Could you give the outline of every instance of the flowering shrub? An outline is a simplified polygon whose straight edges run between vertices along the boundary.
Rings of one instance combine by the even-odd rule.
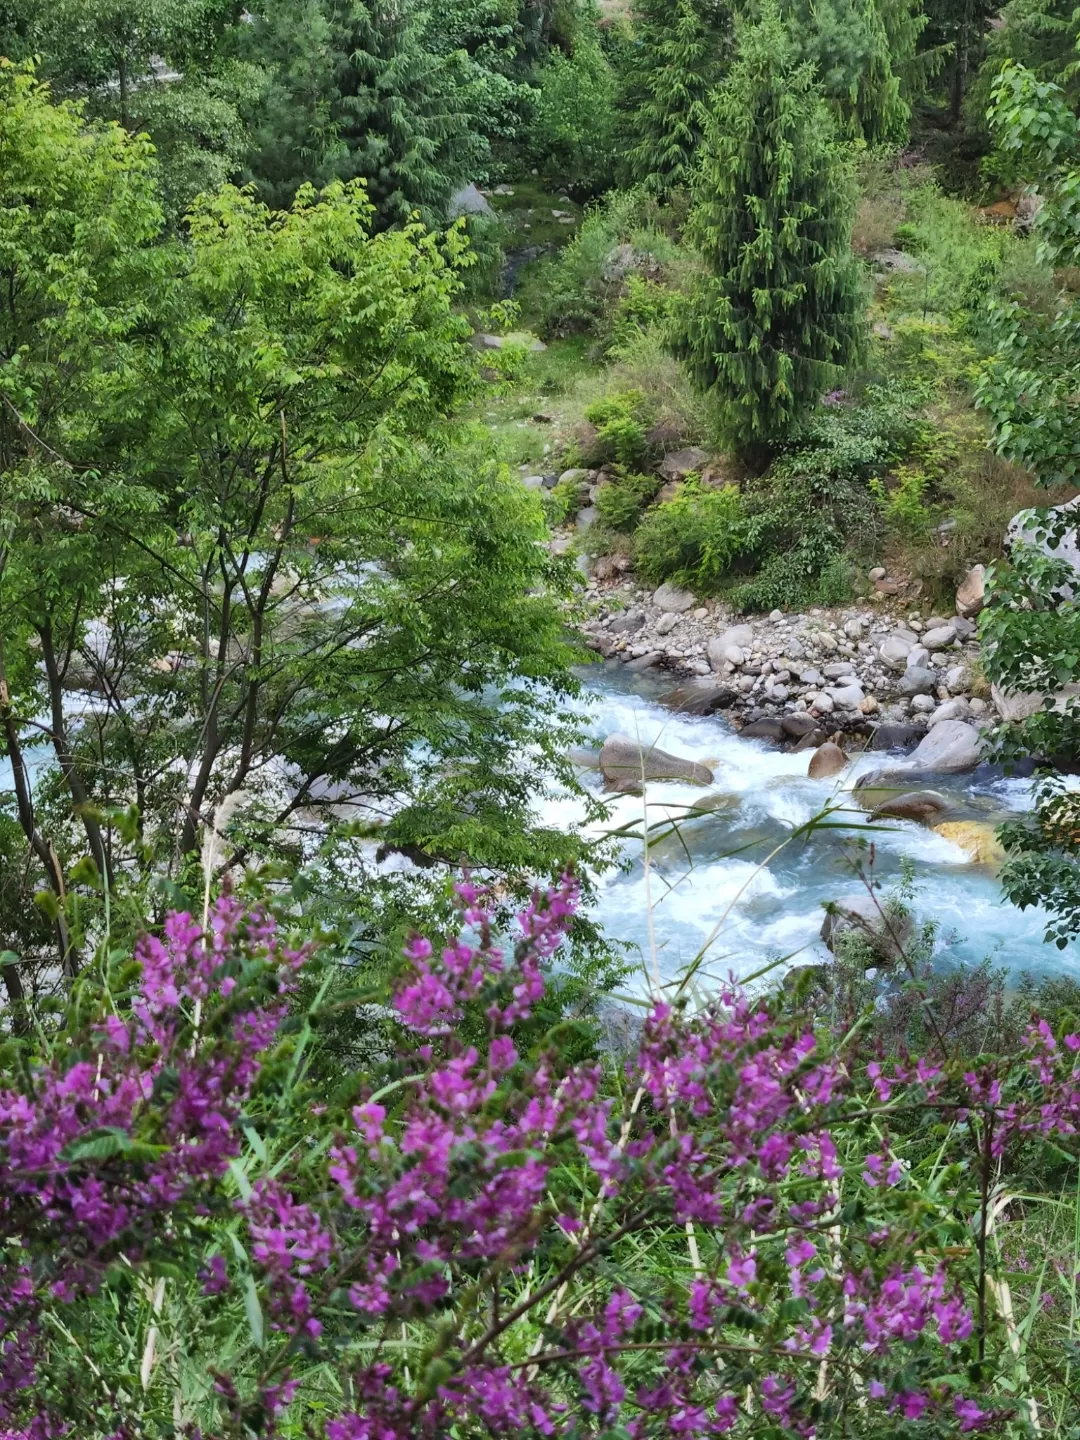
[[[77,994],[65,1029],[14,1069],[0,1097],[0,1265],[0,1436],[305,1435],[334,1440],[416,1440],[446,1436],[683,1437],[886,1433],[953,1436],[1027,1422],[1036,1399],[1017,1390],[1015,1335],[988,1257],[991,1180],[1006,1148],[1017,1136],[1073,1144],[1080,1117],[1079,1040],[1034,1026],[1021,1064],[969,1063],[947,1054],[887,1064],[733,990],[696,1015],[655,1003],[625,1068],[564,1060],[557,1031],[525,1054],[518,1047],[577,901],[572,877],[527,907],[511,954],[500,948],[480,891],[461,885],[462,934],[440,949],[416,936],[390,1004],[401,1046],[357,1078],[349,1099],[312,1095],[296,1082],[312,1032],[288,1008],[304,955],[281,945],[269,914],[219,900],[206,935],[184,914],[140,942],[128,996]],[[932,1181],[918,1184],[897,1134],[916,1115],[933,1140]],[[459,1038],[479,1014],[487,1023],[483,1046]]]

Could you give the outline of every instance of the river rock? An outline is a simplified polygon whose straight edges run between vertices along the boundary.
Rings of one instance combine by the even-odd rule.
[[[934,710],[937,703],[931,694],[919,694],[912,697],[910,704],[912,711],[918,715],[929,716]]]
[[[781,720],[771,717],[763,717],[743,727],[739,733],[743,738],[766,739],[774,742],[785,738]]]
[[[835,686],[829,688],[827,692],[833,700],[835,705],[846,710],[858,710],[866,695],[857,683],[842,687]]]
[[[991,697],[1001,719],[1009,723],[1018,723],[1045,709],[1047,696],[1039,692],[1006,691],[992,683],[991,688]],[[1072,684],[1053,694],[1051,700],[1053,709],[1060,711],[1080,696],[1080,684]]]
[[[571,747],[566,753],[566,758],[574,765],[580,768],[599,769],[600,763],[600,754],[598,750],[586,747]]]
[[[751,646],[753,642],[753,632],[750,626],[735,626],[710,640],[707,647],[707,656],[710,664],[714,670],[721,670],[725,663],[742,664],[742,648]],[[727,652],[736,649],[740,652],[737,660],[731,659]]]
[[[908,656],[908,669],[926,669],[931,663],[931,655],[924,645],[919,643],[912,646]]]
[[[645,623],[644,615],[639,612],[628,612],[613,619],[608,627],[610,632],[618,635],[635,633],[643,627]]]
[[[598,518],[598,511],[596,507],[592,506],[586,506],[579,510],[575,521],[576,527],[579,532],[586,532]]]
[[[668,634],[677,627],[680,622],[680,616],[674,612],[668,611],[661,615],[655,626],[656,632],[660,635],[664,635]]]
[[[480,215],[491,216],[495,213],[486,198],[473,182],[452,193],[448,205],[449,218],[453,219],[463,215]]]
[[[911,648],[910,644],[899,636],[891,635],[883,642],[879,649],[879,655],[883,663],[890,669],[901,672],[907,668],[908,656]]]
[[[995,827],[987,822],[965,820],[939,823],[933,826],[934,831],[966,851],[971,863],[998,866],[1006,860],[1005,849],[997,837]]]
[[[944,682],[949,691],[954,695],[966,694],[971,689],[972,679],[969,667],[964,664],[958,664],[949,668],[944,675]]]
[[[617,733],[607,738],[600,752],[600,768],[611,788],[632,792],[641,791],[643,781],[686,781],[707,786],[713,782],[713,773],[708,767],[685,758],[673,755],[656,747],[642,744],[632,737]]]
[[[979,731],[975,726],[960,719],[945,719],[933,727],[910,756],[910,768],[927,773],[962,773],[976,768],[982,758],[983,747]]]
[[[819,688],[824,685],[824,677],[817,669],[809,668],[797,672],[799,681],[804,685]]]
[[[709,715],[718,710],[730,707],[736,698],[736,692],[728,686],[714,686],[681,685],[659,697],[658,703],[670,709],[693,715]]]
[[[805,698],[813,713],[822,714],[831,714],[836,706],[831,694],[824,692],[808,694]]]
[[[942,650],[953,644],[957,637],[956,629],[951,623],[925,631],[922,638],[923,645],[928,651]]]
[[[909,820],[922,824],[931,824],[949,809],[949,802],[945,796],[931,790],[918,790],[895,795],[875,805],[871,812],[871,819],[888,818]],[[855,787],[870,789],[874,787]]]
[[[682,614],[696,607],[696,599],[692,592],[665,582],[653,593],[652,600],[653,604],[662,611]]]
[[[827,631],[822,631],[815,634],[813,638],[819,649],[826,653],[835,653],[839,648],[837,639]]]
[[[955,603],[958,615],[967,619],[972,619],[980,613],[985,603],[985,567],[980,563],[970,569],[957,590]]]
[[[808,778],[828,778],[841,772],[848,762],[848,757],[840,746],[828,740],[815,751],[810,759],[808,770]]]
[[[840,661],[830,663],[824,666],[824,674],[827,679],[837,679],[854,674],[854,667],[851,661]]]
[[[902,724],[882,723],[877,726],[871,738],[868,749],[879,751],[913,747],[922,737],[924,732],[918,726]]]
[[[800,738],[817,728],[813,718],[805,712],[795,712],[782,717],[781,723],[784,733],[788,736],[794,738]]]
[[[793,748],[795,752],[812,751],[816,750],[826,743],[827,737],[825,730],[815,724],[815,727],[800,738]]]
[[[522,478],[522,484],[525,489],[529,491],[538,491],[544,488],[544,477],[541,475],[529,475]]]
[[[928,719],[928,727],[932,727],[946,720],[965,720],[970,719],[971,712],[967,701],[961,697],[957,697],[944,702],[935,709]]]
[[[837,903],[826,915],[821,928],[821,937],[830,950],[836,952],[837,944],[845,934],[856,935],[868,942],[875,962],[883,967],[892,965],[903,959],[905,949],[912,937],[914,930],[913,917],[908,913],[894,914],[868,894],[860,894]]]
[[[908,698],[919,695],[933,692],[938,684],[938,675],[930,668],[911,667],[900,677],[897,687],[899,693]]]
[[[627,670],[634,673],[639,673],[654,668],[662,663],[664,657],[661,652],[652,651],[631,659],[626,665]]]

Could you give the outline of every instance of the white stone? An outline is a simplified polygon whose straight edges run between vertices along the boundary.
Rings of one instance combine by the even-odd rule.
[[[932,726],[947,720],[968,720],[971,714],[969,705],[965,699],[958,697],[946,701],[938,706],[929,717],[928,725]]]
[[[907,668],[909,655],[911,647],[907,641],[898,636],[894,635],[884,641],[878,652],[883,663],[895,671],[902,671]]]
[[[849,638],[857,640],[862,638],[865,630],[865,625],[860,617],[853,617],[846,622],[844,626],[844,632]]]
[[[935,707],[935,702],[932,696],[921,694],[913,697],[910,703],[912,711],[923,713],[930,713]]]
[[[958,664],[949,668],[945,674],[945,683],[950,692],[955,695],[963,694],[970,690],[971,684],[971,672],[966,664]]]
[[[670,633],[680,622],[680,615],[672,611],[666,611],[657,622],[655,628],[657,633],[662,635]]]
[[[769,618],[771,622],[776,623],[783,621],[784,617],[783,612],[777,609],[770,612]]]
[[[804,697],[812,710],[820,714],[831,714],[834,708],[834,701],[828,693],[823,692],[809,694]]]
[[[835,653],[838,648],[838,643],[834,636],[823,631],[818,633],[813,637],[820,649],[828,653]]]
[[[957,613],[964,618],[972,619],[980,613],[985,602],[985,568],[981,563],[972,567],[957,590],[955,600]]]
[[[924,645],[919,644],[912,647],[909,653],[906,668],[925,668],[930,661],[930,653]]]
[[[876,582],[885,579],[887,574],[885,567],[879,566],[871,568],[868,572],[868,579],[872,582]]]

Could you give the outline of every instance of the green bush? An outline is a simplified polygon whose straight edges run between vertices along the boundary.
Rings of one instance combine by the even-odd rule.
[[[542,492],[542,504],[548,524],[553,527],[564,524],[576,515],[582,504],[582,487],[578,480],[561,480],[550,490]]]
[[[597,493],[595,503],[601,523],[609,530],[626,532],[633,529],[645,508],[654,497],[661,483],[657,476],[635,472],[621,472],[608,484],[601,486]]]
[[[596,429],[597,447],[602,463],[612,461],[622,466],[631,467],[639,464],[645,459],[648,449],[647,432],[650,419],[647,413],[644,395],[639,391],[630,391],[607,396],[585,408],[585,417]]]
[[[595,195],[605,188],[616,162],[615,139],[615,72],[603,48],[593,34],[584,29],[576,39],[572,55],[554,47],[538,75],[539,92],[530,128],[530,139],[537,160],[557,171],[565,183],[580,194]]]
[[[703,594],[715,592],[748,550],[748,525],[741,495],[735,487],[709,490],[692,479],[682,483],[676,496],[649,511],[636,533],[634,550],[637,569],[648,582],[656,584],[669,579]]]

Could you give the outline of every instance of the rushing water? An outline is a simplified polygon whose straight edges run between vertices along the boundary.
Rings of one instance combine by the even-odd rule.
[[[709,796],[723,798],[714,812],[687,820],[652,850],[647,878],[639,844],[627,845],[630,870],[603,878],[595,914],[610,934],[649,954],[647,893],[652,896],[658,966],[668,980],[697,955],[720,923],[703,972],[715,981],[731,972],[744,977],[774,958],[790,955],[792,964],[812,963],[828,955],[819,937],[824,902],[867,894],[851,863],[867,860],[866,842],[875,842],[873,874],[886,890],[900,879],[903,859],[911,861],[918,889],[913,905],[918,918],[938,925],[937,953],[942,962],[976,963],[988,957],[1011,973],[1080,972],[1080,946],[1061,951],[1042,942],[1045,916],[1037,911],[1020,912],[1004,899],[992,869],[969,863],[963,850],[928,828],[899,820],[867,833],[865,815],[853,802],[837,820],[851,821],[852,829],[821,829],[806,837],[788,838],[829,802],[837,802],[859,774],[889,761],[881,752],[858,757],[840,778],[809,780],[808,753],[783,752],[763,742],[740,739],[723,717],[676,716],[655,702],[672,679],[629,675],[620,667],[595,666],[585,678],[592,695],[589,726],[598,740],[618,730],[684,757],[707,763],[716,777]],[[1028,782],[980,771],[972,776],[942,777],[932,787],[956,796],[957,817],[998,821],[1030,804]],[[661,825],[667,806],[675,816],[703,800],[700,788],[677,784],[649,784],[649,825]],[[612,802],[611,825],[641,820],[642,797],[619,796]],[[552,804],[549,817],[570,823],[574,806]],[[597,772],[585,772],[585,783],[599,791],[603,782]],[[786,838],[789,842],[763,864]]]

